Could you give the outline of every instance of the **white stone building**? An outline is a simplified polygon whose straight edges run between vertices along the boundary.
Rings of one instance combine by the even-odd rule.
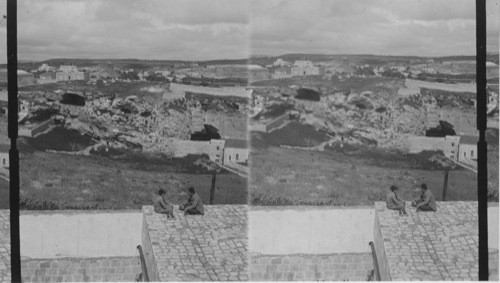
[[[224,160],[223,164],[226,165],[229,163],[248,163],[249,151],[248,144],[246,140],[227,139],[225,141],[224,156]]]
[[[459,151],[458,156],[458,161],[469,165],[476,166],[477,166],[477,147],[478,137],[470,136],[461,136],[460,139]]]

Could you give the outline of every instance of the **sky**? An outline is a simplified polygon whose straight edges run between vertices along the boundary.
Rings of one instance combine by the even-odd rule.
[[[240,0],[24,0],[18,0],[18,59],[23,60],[45,60],[55,58],[115,59],[120,58],[190,60],[235,59],[246,58],[251,55],[280,55],[288,53],[361,54],[433,56],[475,55],[475,1],[471,0]],[[488,52],[499,51],[500,0],[487,0]],[[6,24],[4,20],[0,25],[0,54],[6,54]],[[0,15],[6,14],[6,0],[0,0]],[[0,56],[0,63],[6,63],[6,56]]]
[[[53,0],[18,0],[18,60],[45,60],[51,58],[122,58],[188,60],[231,59],[248,57],[248,20],[249,16],[248,1],[229,0]],[[6,41],[6,27],[5,22],[0,25],[0,38]],[[5,14],[6,8],[6,0],[0,0],[0,13]],[[0,42],[0,53],[6,54],[5,43]]]
[[[372,0],[368,1],[354,0],[251,0],[250,8],[252,13],[250,23],[252,53],[262,55],[277,55],[285,53],[365,54],[434,56],[455,55],[476,55],[475,30],[475,1],[471,0]],[[499,25],[500,17],[499,0],[487,0],[487,51],[499,51]]]

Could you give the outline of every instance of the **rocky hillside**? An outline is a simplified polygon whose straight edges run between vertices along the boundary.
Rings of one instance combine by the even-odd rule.
[[[243,110],[237,105],[215,99],[209,102],[204,101],[180,99],[169,101],[165,101],[160,98],[154,99],[150,97],[133,95],[125,98],[100,93],[87,95],[87,101],[83,107],[54,103],[50,104],[40,103],[30,108],[31,115],[26,120],[32,120],[35,113],[57,113],[56,120],[60,122],[63,127],[76,130],[81,133],[93,137],[96,142],[95,147],[127,148],[140,149],[147,152],[164,151],[172,138],[179,139],[190,139],[192,133],[196,131],[192,113],[217,110],[224,112],[234,112],[238,113]]]
[[[392,89],[374,88],[376,89],[356,92],[350,90],[329,92],[321,89],[322,94],[319,102],[296,99],[294,107],[299,113],[301,123],[314,126],[318,130],[326,132],[333,136],[335,140],[356,144],[362,144],[375,145],[381,148],[394,149],[404,149],[404,139],[409,135],[425,135],[426,125],[428,117],[427,109],[446,107],[448,111],[473,111],[473,105],[462,96],[454,96],[448,95],[444,98],[442,93],[436,92],[422,92],[402,96],[397,94],[397,89]],[[446,101],[445,106],[442,101]]]

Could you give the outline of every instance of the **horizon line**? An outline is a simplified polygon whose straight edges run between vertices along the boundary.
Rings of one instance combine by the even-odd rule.
[[[38,59],[18,59],[18,62],[42,62],[56,60],[89,60],[104,61],[108,60],[111,61],[130,60],[139,61],[166,61],[193,62],[191,63],[214,61],[232,61],[249,60],[255,58],[276,58],[286,56],[297,55],[330,56],[370,56],[393,57],[405,57],[428,58],[458,57],[469,57],[476,56],[476,54],[468,55],[462,55],[464,54],[456,55],[428,56],[416,55],[401,55],[379,54],[362,53],[356,54],[339,54],[317,53],[286,53],[279,55],[264,55],[256,54],[250,55],[246,58],[228,59],[227,58],[215,59],[192,60],[186,59],[151,59],[129,58],[60,58]],[[486,54],[489,55],[499,55],[498,51]],[[7,62],[2,62],[1,64],[7,64]]]

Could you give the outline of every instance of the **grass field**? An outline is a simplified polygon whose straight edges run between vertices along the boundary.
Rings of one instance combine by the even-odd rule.
[[[419,196],[418,186],[423,182],[427,183],[428,187],[434,194],[437,200],[441,200],[444,176],[444,170],[430,170],[428,162],[417,156],[395,158],[389,154],[380,155],[374,154],[370,157],[368,152],[359,152],[348,154],[331,150],[320,152],[311,152],[302,150],[271,147],[266,149],[262,148],[252,153],[251,158],[252,174],[250,180],[250,202],[255,205],[344,205],[348,206],[357,205],[370,205],[377,201],[385,200],[388,189],[393,184],[399,186],[401,197],[406,200],[412,200]],[[447,200],[476,200],[477,177],[475,173],[464,169],[450,170],[448,186]]]
[[[209,203],[211,180],[211,174],[168,173],[171,167],[167,165],[157,164],[146,167],[140,165],[141,161],[113,160],[109,158],[96,156],[74,156],[41,152],[35,152],[31,154],[24,154],[20,161],[20,179],[21,209],[137,209],[144,205],[151,204],[158,190],[162,188],[166,190],[170,202],[178,204],[187,199],[187,188],[193,186],[197,191],[205,204]],[[219,174],[217,177],[214,204],[242,204],[247,202],[247,184],[246,179],[233,174]]]

